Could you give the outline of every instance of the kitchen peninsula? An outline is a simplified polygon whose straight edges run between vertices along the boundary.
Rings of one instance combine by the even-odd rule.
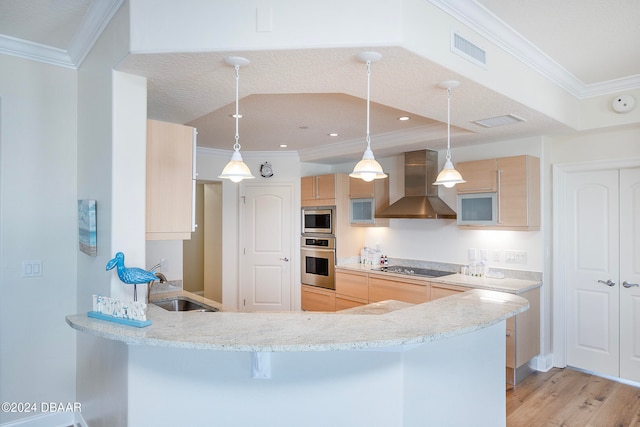
[[[518,296],[484,290],[474,290],[416,306],[383,302],[343,313],[280,312],[276,313],[216,312],[170,312],[150,304],[148,315],[154,324],[145,328],[135,328],[90,318],[84,314],[66,316],[67,323],[77,330],[129,345],[127,365],[121,367],[128,379],[128,425],[197,425],[209,420],[221,425],[359,425],[382,426],[455,425],[495,426],[505,425],[504,364],[506,319],[528,309],[528,301]],[[148,401],[167,402],[148,411]]]

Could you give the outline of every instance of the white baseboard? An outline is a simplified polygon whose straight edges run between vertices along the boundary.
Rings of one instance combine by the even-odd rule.
[[[40,414],[7,423],[0,424],[0,427],[67,427],[71,426],[76,427],[88,427],[81,414],[77,412],[58,412],[54,413]]]
[[[553,354],[549,354],[545,356],[539,355],[533,358],[529,363],[529,367],[537,371],[543,372],[547,372],[554,367],[553,364]]]

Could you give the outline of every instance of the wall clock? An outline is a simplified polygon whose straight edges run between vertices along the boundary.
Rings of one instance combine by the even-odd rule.
[[[271,165],[269,162],[265,162],[261,165],[260,169],[260,173],[262,177],[268,178],[273,176],[273,170]]]

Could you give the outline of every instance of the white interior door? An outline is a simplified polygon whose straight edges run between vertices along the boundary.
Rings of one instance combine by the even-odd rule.
[[[635,169],[624,169],[620,171],[620,221],[621,225],[620,246],[620,279],[621,283],[620,292],[620,334],[621,338],[620,359],[620,377],[635,381],[640,381],[640,168]]]
[[[565,234],[568,264],[566,268],[567,290],[567,361],[569,365],[614,376],[619,376],[619,283],[619,207],[618,170],[569,173],[567,177],[566,186],[566,226]]]
[[[244,221],[243,225],[244,241],[243,270],[241,287],[243,296],[242,307],[248,311],[281,311],[291,310],[292,294],[292,238],[293,232],[292,209],[292,186],[284,185],[245,185],[244,190]]]

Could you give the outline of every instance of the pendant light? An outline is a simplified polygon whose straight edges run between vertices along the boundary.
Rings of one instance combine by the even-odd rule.
[[[235,70],[236,89],[235,96],[235,102],[236,106],[235,113],[235,143],[233,147],[234,152],[230,160],[224,168],[219,178],[229,179],[233,182],[237,183],[245,179],[253,179],[254,177],[251,173],[248,167],[243,161],[240,151],[238,124],[239,117],[238,106],[239,67],[248,65],[249,61],[245,58],[241,57],[225,57],[225,63],[229,65],[234,66]]]
[[[447,89],[447,146],[446,161],[442,170],[438,175],[436,181],[433,185],[443,185],[448,188],[452,188],[455,184],[467,182],[462,177],[459,172],[455,170],[452,162],[451,162],[450,139],[450,99],[451,89],[455,88],[459,85],[459,81],[451,80],[449,81],[445,81],[439,84],[440,87]]]
[[[377,61],[381,59],[381,55],[377,52],[363,52],[357,56],[361,62],[365,62],[367,66],[367,111],[366,134],[366,138],[367,146],[362,158],[355,166],[353,172],[348,176],[355,178],[360,178],[367,182],[369,182],[375,179],[386,178],[387,176],[383,171],[381,166],[375,159],[372,151],[370,147],[370,134],[369,130],[370,116],[370,74],[371,62]]]

